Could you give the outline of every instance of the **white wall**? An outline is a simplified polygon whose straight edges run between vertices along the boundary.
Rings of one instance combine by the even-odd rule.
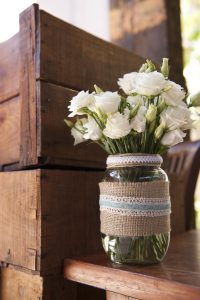
[[[0,42],[2,42],[6,40],[13,35],[19,31],[19,14],[26,8],[36,1],[30,0],[2,0],[1,4],[0,13]]]
[[[62,19],[95,35],[107,40],[109,40],[109,0],[37,0],[41,8]]]
[[[5,0],[1,2],[0,17],[0,42],[4,41],[16,33],[19,29],[19,15],[21,11],[22,11],[33,3],[38,3],[41,8],[56,16],[57,17],[62,19],[93,34],[109,41],[109,0],[35,0]]]

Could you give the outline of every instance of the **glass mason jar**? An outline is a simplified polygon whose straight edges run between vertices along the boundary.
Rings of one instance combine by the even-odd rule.
[[[100,189],[101,193],[100,198],[101,222],[102,241],[104,249],[112,262],[129,264],[151,264],[161,262],[166,254],[169,245],[170,237],[170,204],[168,178],[166,174],[160,167],[162,160],[161,156],[157,155],[137,154],[126,154],[122,155],[113,155],[108,157],[107,164],[107,168],[103,180],[100,184]]]

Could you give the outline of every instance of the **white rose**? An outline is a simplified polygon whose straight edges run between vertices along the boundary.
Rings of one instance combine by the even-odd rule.
[[[144,102],[141,96],[139,95],[135,95],[137,96],[128,96],[127,98],[127,102],[133,107],[138,104],[140,105],[144,105]]]
[[[86,122],[83,126],[86,131],[86,132],[83,137],[86,139],[95,140],[99,140],[101,138],[102,134],[102,132],[100,128],[96,122],[93,118],[89,116],[88,118],[88,122]]]
[[[145,131],[146,125],[146,117],[145,119],[146,112],[147,110],[145,106],[140,106],[140,107],[135,117],[132,119],[131,124],[130,123],[132,129],[140,133]]]
[[[94,100],[95,102],[94,95],[90,94],[89,95],[89,91],[85,92],[86,91],[80,91],[75,97],[74,96],[70,102],[70,105],[68,106],[70,113],[69,117],[73,117],[76,115],[80,115],[85,114],[79,111],[79,110],[84,107],[88,107],[89,109],[93,110],[94,106]]]
[[[129,110],[125,110],[124,114],[117,112],[112,115],[109,115],[107,120],[105,129],[103,131],[104,135],[112,139],[117,139],[125,136],[129,134],[130,130],[131,130],[129,122],[129,115],[130,111]]]
[[[183,142],[183,139],[186,135],[187,134],[183,132],[179,129],[175,129],[175,130],[170,131],[164,134],[164,135],[161,140],[161,144],[168,147],[171,147],[181,142]]]
[[[119,78],[118,80],[118,84],[121,89],[127,94],[131,94],[134,87],[135,87],[137,79],[139,73],[137,72],[131,72],[133,73],[124,74],[123,78]]]
[[[170,130],[173,130],[179,128],[183,130],[189,129],[191,127],[192,123],[191,117],[191,113],[190,111],[184,103],[180,106],[174,107],[170,107],[170,106],[166,109],[160,114],[161,123],[167,128]]]
[[[119,86],[123,89],[126,94],[130,94],[135,93],[142,95],[148,96],[152,96],[160,94],[165,87],[167,83],[167,82],[162,74],[156,71],[152,71],[154,72],[144,73],[146,72],[139,73],[135,72],[127,74],[124,75],[124,77],[119,79],[118,82]]]
[[[95,103],[97,107],[101,110],[106,113],[114,113],[118,111],[118,107],[120,103],[121,99],[117,92],[113,92],[107,91],[108,92],[103,92],[94,96],[95,98]]]
[[[168,105],[175,106],[180,105],[184,102],[182,102],[185,97],[186,93],[185,92],[181,86],[171,81],[168,81],[168,83],[169,89],[168,89],[162,93],[162,97],[166,104]]]

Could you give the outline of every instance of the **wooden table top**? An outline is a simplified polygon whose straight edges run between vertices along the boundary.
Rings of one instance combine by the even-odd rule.
[[[159,264],[146,266],[137,266],[119,265],[111,263],[104,253],[92,255],[75,259],[66,259],[64,266],[64,274],[65,278],[74,281],[79,282],[138,299],[145,299],[152,300],[161,299],[166,300],[171,299],[180,300],[189,300],[193,299],[198,300],[200,299],[200,231],[193,230],[172,237],[168,252],[163,262]]]

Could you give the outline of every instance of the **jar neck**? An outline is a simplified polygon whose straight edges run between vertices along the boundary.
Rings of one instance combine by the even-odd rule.
[[[163,161],[162,157],[160,155],[156,154],[136,153],[125,153],[127,154],[123,154],[109,155],[107,159],[107,169],[115,168],[134,167],[138,167],[142,166],[149,167],[160,167]]]

